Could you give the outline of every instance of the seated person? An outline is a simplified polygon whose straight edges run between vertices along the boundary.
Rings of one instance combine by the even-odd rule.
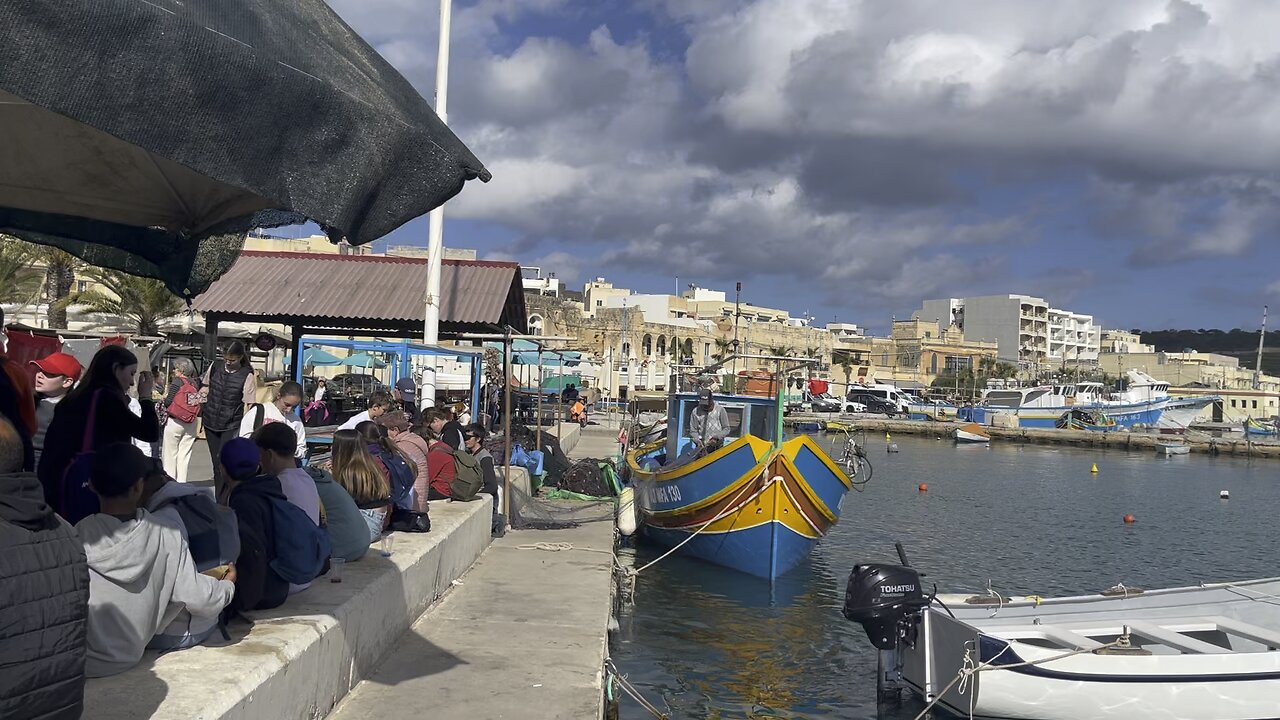
[[[251,438],[258,429],[274,423],[283,423],[293,430],[295,440],[295,447],[292,456],[299,460],[304,459],[306,452],[306,433],[303,421],[295,412],[302,401],[303,391],[301,385],[295,382],[289,381],[283,383],[277,391],[275,400],[270,403],[252,405],[245,413],[240,423],[239,437]]]
[[[347,562],[357,561],[365,555],[370,543],[370,532],[364,516],[347,490],[337,483],[329,473],[315,465],[303,469],[314,483],[319,499],[325,529],[330,539],[332,557],[341,558]]]
[[[83,708],[85,639],[84,631],[89,597],[88,574],[83,547],[74,529],[45,504],[43,488],[34,472],[22,472],[26,456],[23,438],[13,423],[0,413],[0,579],[0,665],[0,718],[80,718]]]
[[[354,430],[361,422],[374,421],[390,409],[391,399],[386,391],[376,391],[369,396],[368,409],[359,413],[340,425],[337,430]]]
[[[128,443],[111,443],[96,452],[90,466],[90,487],[99,497],[101,511],[82,519],[76,526],[85,547],[89,567],[90,587],[85,674],[89,677],[102,677],[124,672],[139,661],[150,638],[167,625],[184,609],[197,617],[217,616],[231,601],[236,591],[236,569],[231,565],[222,579],[199,574],[180,531],[155,521],[139,504],[143,494],[143,479],[150,465],[139,449]]]
[[[295,463],[296,436],[292,427],[283,423],[273,423],[261,427],[253,433],[252,439],[260,454],[260,466],[263,474],[273,476],[278,480],[281,490],[290,503],[301,509],[314,524],[320,526],[320,500],[315,483],[308,474]],[[293,594],[307,588],[309,584],[297,585],[291,583],[289,593]]]
[[[217,506],[210,494],[198,486],[179,482],[165,474],[161,467],[152,464],[144,478],[141,504],[148,512],[151,520],[178,530],[187,543],[197,570],[219,577],[226,568],[221,564],[229,559],[220,557],[223,551],[234,553],[239,546],[238,529],[234,514],[228,509]],[[147,649],[172,650],[199,645],[211,636],[217,628],[217,616],[195,617],[184,608],[167,627],[161,629],[148,643]],[[234,533],[234,537],[224,538],[222,532]],[[197,525],[187,527],[188,518]]]
[[[290,586],[270,565],[276,558],[276,542],[271,502],[273,498],[287,502],[279,481],[275,476],[262,474],[260,468],[260,451],[251,440],[235,437],[222,446],[219,458],[227,484],[226,504],[236,512],[241,535],[241,551],[237,566],[236,595],[231,607],[237,611],[276,608],[288,598]]]
[[[366,522],[368,531],[366,543],[377,541],[390,522],[391,496],[389,471],[384,464],[370,453],[365,439],[354,430],[340,430],[334,433],[330,470],[335,481],[348,492]]]

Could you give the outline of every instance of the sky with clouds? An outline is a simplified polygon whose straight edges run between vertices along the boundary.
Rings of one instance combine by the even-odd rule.
[[[448,123],[495,175],[488,185],[472,183],[446,207],[445,244],[554,270],[573,287],[597,275],[640,292],[670,292],[689,283],[730,290],[741,280],[745,301],[883,329],[891,316],[907,317],[927,298],[1013,292],[1033,294],[1118,327],[1256,327],[1263,304],[1280,298],[1280,55],[1280,3],[1269,0],[744,0],[458,0],[454,3]],[[329,4],[429,99],[433,95],[439,6],[430,0],[328,0]],[[426,244],[425,217],[388,236],[391,243]]]

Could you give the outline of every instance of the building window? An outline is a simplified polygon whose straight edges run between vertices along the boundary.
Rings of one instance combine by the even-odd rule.
[[[88,287],[88,282],[84,280],[77,281],[77,292],[83,293],[87,291]]]
[[[598,308],[603,307],[603,300],[596,300],[596,307]]]
[[[1257,409],[1258,405],[1258,403],[1256,399],[1252,401],[1252,407],[1253,409]]]
[[[530,315],[528,323],[530,334],[535,335],[544,335],[543,326],[543,318],[538,315]]]
[[[646,357],[652,356],[653,352],[653,345],[652,336],[648,334],[645,334],[642,339],[642,354]]]
[[[889,354],[886,350],[886,352],[882,352],[881,361],[880,365],[885,367],[889,366]]]
[[[1237,401],[1234,399],[1232,399],[1231,402],[1231,407],[1234,408],[1237,406]]]
[[[931,355],[930,368],[930,372],[936,374],[938,369],[938,361],[937,354],[935,353]]]

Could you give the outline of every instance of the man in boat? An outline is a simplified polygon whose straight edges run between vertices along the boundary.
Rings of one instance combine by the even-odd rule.
[[[685,435],[697,442],[699,451],[709,451],[719,448],[729,433],[729,419],[726,409],[716,404],[709,388],[703,388],[698,391],[698,404],[693,410],[686,428]]]

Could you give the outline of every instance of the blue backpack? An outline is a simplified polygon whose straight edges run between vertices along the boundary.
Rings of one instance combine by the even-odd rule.
[[[321,575],[331,554],[331,546],[328,533],[311,520],[304,511],[283,498],[268,496],[271,507],[272,522],[275,538],[275,558],[268,564],[280,578],[296,585],[302,585],[310,582]]]
[[[228,507],[217,505],[210,496],[203,494],[176,496],[159,505],[156,510],[171,505],[175,508],[187,531],[189,549],[198,571],[203,572],[236,561],[240,554],[241,548],[239,524],[234,511]]]
[[[416,477],[402,457],[372,445],[369,450],[376,451],[377,456],[389,470],[390,478],[391,500],[394,506],[403,510],[408,510],[412,508],[412,493]]]

